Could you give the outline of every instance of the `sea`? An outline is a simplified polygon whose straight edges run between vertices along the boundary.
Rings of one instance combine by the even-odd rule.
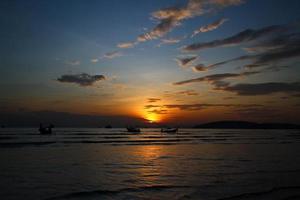
[[[2,128],[0,132],[0,199],[7,200],[23,199],[38,200],[71,200],[75,199],[88,200],[96,199],[105,200],[119,199],[124,200],[186,200],[190,199],[203,200],[300,200],[300,130],[250,130],[228,129],[179,129],[179,133],[161,133],[159,129],[141,129],[141,133],[129,133],[125,129],[79,128],[55,128],[52,135],[40,135],[37,128]]]

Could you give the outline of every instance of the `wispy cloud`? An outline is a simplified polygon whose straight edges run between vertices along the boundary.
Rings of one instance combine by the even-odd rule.
[[[192,96],[196,96],[199,94],[194,90],[183,90],[185,91],[180,91],[175,94],[183,95]]]
[[[275,66],[279,63],[286,61],[291,61],[291,59],[296,58],[300,56],[300,33],[294,34],[283,34],[272,39],[260,42],[251,47],[247,48],[247,50],[251,49],[251,54],[245,55],[212,64],[206,66],[201,64],[199,68],[194,67],[194,71],[210,70],[211,69],[222,66],[229,63],[241,61],[250,61],[252,62],[244,66],[247,68],[255,68],[260,67],[269,66],[265,71],[278,71],[285,68],[289,67],[288,65],[280,66]],[[253,54],[254,51],[257,54]]]
[[[201,72],[206,71],[210,68],[207,67],[203,64],[200,63],[196,65],[191,68],[196,72]]]
[[[182,49],[185,51],[196,51],[211,48],[226,46],[229,46],[238,45],[244,42],[248,42],[264,37],[273,33],[287,31],[287,27],[282,25],[272,25],[274,26],[270,26],[259,29],[247,29],[232,36],[227,38],[216,40],[215,40],[208,42],[195,43],[187,46],[184,46]]]
[[[220,107],[228,107],[244,109],[258,108],[262,108],[263,106],[259,104],[220,104],[202,103],[198,103],[196,104],[171,104],[161,105],[159,108],[161,109],[154,109],[157,110],[162,110],[167,111],[171,109],[177,109],[185,111],[197,111],[209,108]],[[151,105],[146,105],[149,107],[151,107]]]
[[[300,37],[295,37],[293,38],[295,39],[286,41],[286,43],[281,43],[280,47],[276,48],[269,44],[269,48],[265,48],[263,51],[259,51],[259,53],[252,55],[254,54],[239,57],[227,60],[220,62],[207,66],[208,70],[209,69],[221,66],[232,62],[246,60],[252,60],[252,62],[251,63],[246,65],[247,68],[255,68],[269,65],[273,65],[270,67],[274,68],[276,67],[278,71],[281,68],[274,66],[274,64],[284,61],[292,59],[300,56]],[[274,44],[274,46],[279,44],[274,43],[272,43]],[[276,40],[272,41],[275,42]]]
[[[202,26],[196,30],[195,30],[191,36],[192,37],[196,36],[197,34],[207,32],[212,31],[218,28],[227,21],[229,20],[227,18],[223,18],[221,19],[220,19],[210,24],[203,26]]]
[[[247,96],[254,95],[268,95],[274,93],[295,93],[300,92],[300,82],[293,82],[289,83],[279,82],[268,82],[266,83],[261,83],[249,84],[245,83],[233,85],[229,85],[222,87],[216,88],[219,90],[227,91],[229,92],[233,92],[239,95]]]
[[[148,113],[159,114],[157,115],[167,114],[168,113],[166,109],[156,109],[147,111]]]
[[[92,61],[90,62],[95,63],[99,62],[99,59],[97,58],[93,59],[90,60]]]
[[[137,41],[142,42],[159,38],[165,35],[177,26],[181,25],[181,21],[192,18],[214,10],[223,8],[228,6],[241,4],[243,2],[240,0],[205,0],[207,1],[199,0],[189,0],[187,4],[183,6],[177,7],[174,6],[172,7],[161,9],[152,13],[152,18],[158,21],[158,24],[154,28],[147,32],[141,35],[137,39]]]
[[[154,103],[162,100],[158,98],[149,98],[147,99],[148,103]]]
[[[66,59],[65,64],[69,65],[74,66],[80,65],[82,63],[78,60],[67,60]]]
[[[111,51],[113,52],[109,52],[103,55],[105,56],[102,57],[106,58],[111,59],[122,56],[122,53],[118,51]]]
[[[160,45],[171,44],[175,44],[180,42],[184,37],[180,38],[163,38],[162,37],[161,42],[162,43],[158,44],[158,47],[162,46]]]
[[[147,109],[160,108],[162,106],[158,105],[145,105],[144,108]]]
[[[119,43],[117,46],[117,47],[122,48],[130,48],[134,47],[135,43],[133,42],[125,42],[123,43]]]
[[[198,57],[196,56],[192,56],[188,57],[182,58],[177,58],[175,59],[178,65],[182,67],[186,67],[193,63]]]
[[[57,78],[57,81],[64,83],[73,83],[77,84],[81,86],[91,86],[98,81],[103,80],[105,80],[105,76],[103,75],[90,75],[86,73],[80,73],[82,74],[64,75],[60,76],[62,77]]]
[[[219,82],[222,81],[225,79],[236,78],[243,77],[256,74],[261,73],[261,71],[248,71],[250,72],[234,73],[227,73],[217,74],[209,75],[193,79],[191,79],[179,82],[174,83],[174,85],[181,85],[193,83],[198,82],[207,82],[211,83],[215,85],[218,85],[223,82]]]

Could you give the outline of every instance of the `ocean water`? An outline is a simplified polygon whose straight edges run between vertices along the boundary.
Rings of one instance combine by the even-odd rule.
[[[46,199],[71,199],[152,199],[182,199],[213,200],[262,199],[283,200],[300,199],[300,130],[233,130],[211,129],[180,129],[178,134],[160,133],[159,129],[144,129],[138,134],[125,132],[125,129],[86,129],[56,128],[53,135],[40,135],[36,129],[7,129],[0,129],[0,199],[8,200],[13,199]]]

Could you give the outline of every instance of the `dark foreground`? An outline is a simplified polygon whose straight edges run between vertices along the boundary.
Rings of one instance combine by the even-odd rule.
[[[55,135],[39,135],[36,129],[1,129],[0,134],[0,157],[1,161],[0,170],[0,199],[7,199],[196,199],[200,200],[237,199],[270,199],[275,200],[300,199],[300,130],[238,130],[196,129],[181,129],[178,134],[160,133],[158,129],[142,129],[142,133],[138,134],[127,133],[122,129],[55,129]]]

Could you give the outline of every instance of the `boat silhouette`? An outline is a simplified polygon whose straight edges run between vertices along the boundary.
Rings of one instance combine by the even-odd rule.
[[[52,128],[54,128],[54,125],[51,124],[47,127],[43,127],[42,123],[41,122],[39,130],[40,134],[52,134]]]
[[[178,128],[161,128],[161,132],[170,133],[177,133],[178,132]]]
[[[140,128],[132,127],[128,127],[126,128],[128,132],[138,132],[136,133],[141,132],[140,130]]]

